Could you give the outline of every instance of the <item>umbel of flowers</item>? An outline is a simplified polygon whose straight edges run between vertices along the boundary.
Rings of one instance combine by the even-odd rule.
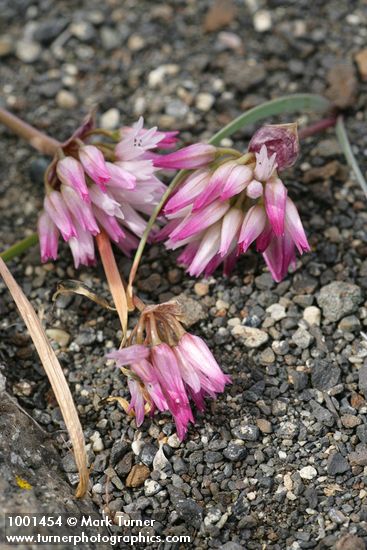
[[[91,120],[87,121],[67,142],[60,147],[45,176],[45,189],[44,209],[39,218],[38,228],[42,261],[57,258],[59,235],[68,242],[74,259],[75,266],[95,263],[94,236],[104,229],[114,243],[127,255],[137,246],[146,226],[146,216],[150,216],[165,190],[165,186],[156,175],[157,169],[148,153],[153,149],[164,149],[175,144],[177,132],[159,132],[156,127],[149,130],[143,128],[143,118],[131,127],[125,127],[115,134],[94,128]],[[109,141],[95,143],[95,137],[105,137],[106,132]]]
[[[299,150],[296,124],[263,126],[251,139],[247,152],[243,154],[235,150],[223,150],[221,154],[213,146],[201,144],[156,158],[154,166],[188,170],[187,174],[162,210],[169,222],[156,236],[156,240],[165,240],[165,246],[172,250],[185,247],[177,261],[186,266],[190,275],[211,274],[223,262],[226,275],[231,271],[239,254],[246,252],[252,243],[256,243],[256,250],[261,252],[275,281],[280,281],[287,273],[289,265],[295,262],[295,249],[301,254],[310,249],[297,209],[278,173],[293,164],[297,158]]]
[[[211,352],[202,339],[186,332],[180,322],[180,309],[177,303],[172,301],[156,306],[148,306],[143,309],[139,320],[130,337],[127,347],[110,353],[107,357],[113,359],[127,377],[131,398],[129,408],[135,415],[137,427],[141,425],[147,413],[152,415],[155,410],[170,411],[174,418],[179,439],[182,440],[186,434],[189,422],[194,422],[191,406],[192,401],[201,412],[205,409],[205,397],[216,398],[217,394],[223,392],[225,385],[230,382],[230,378],[222,372]]]

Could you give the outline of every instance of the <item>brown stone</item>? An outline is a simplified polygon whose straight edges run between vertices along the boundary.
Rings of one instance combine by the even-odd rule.
[[[362,79],[367,81],[367,48],[364,48],[355,55],[355,60],[357,64],[358,69]]]
[[[236,8],[232,0],[216,0],[207,13],[205,17],[203,27],[206,32],[213,32],[226,26],[230,24],[233,20],[236,14]]]
[[[148,467],[142,464],[134,465],[126,479],[126,487],[139,487],[143,485],[145,481],[150,475],[150,471]]]
[[[326,92],[327,97],[332,101],[334,105],[340,108],[346,108],[354,105],[356,97],[357,83],[356,73],[353,64],[349,62],[335,64],[329,71],[327,77],[329,87]]]

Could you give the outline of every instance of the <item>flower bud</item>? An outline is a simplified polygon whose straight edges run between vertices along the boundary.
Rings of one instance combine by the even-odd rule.
[[[255,153],[259,153],[263,145],[266,146],[268,155],[276,154],[276,161],[278,169],[281,170],[292,166],[295,162],[299,153],[299,144],[297,128],[297,123],[288,123],[290,124],[269,125],[265,125],[255,132],[249,144],[248,151]]]

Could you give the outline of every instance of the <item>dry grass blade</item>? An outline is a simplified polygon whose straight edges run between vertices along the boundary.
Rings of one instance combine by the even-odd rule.
[[[78,294],[86,297],[92,301],[104,308],[112,311],[116,311],[116,308],[110,305],[104,298],[99,296],[95,293],[91,291],[89,287],[83,283],[78,280],[67,280],[61,281],[57,284],[57,288],[56,292],[52,295],[52,300],[55,301],[59,295]]]
[[[77,498],[85,495],[88,487],[89,474],[87,466],[84,437],[82,429],[69,387],[63,374],[61,366],[48,340],[44,330],[38,317],[32,306],[15,280],[7,268],[3,260],[0,257],[0,273],[12,296],[27,327],[41,361],[48,377],[62,413],[74,450],[75,460],[79,471],[80,479],[76,493]]]

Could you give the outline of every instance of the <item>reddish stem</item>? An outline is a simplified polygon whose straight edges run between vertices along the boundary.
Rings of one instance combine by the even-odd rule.
[[[0,108],[0,122],[17,135],[27,141],[37,150],[41,153],[46,155],[53,156],[61,144],[56,140],[48,136],[9,112],[7,110]]]
[[[327,129],[327,128],[335,126],[337,121],[337,117],[333,116],[328,118],[322,119],[315,123],[300,130],[298,134],[299,139],[304,139],[311,136],[321,132]]]

